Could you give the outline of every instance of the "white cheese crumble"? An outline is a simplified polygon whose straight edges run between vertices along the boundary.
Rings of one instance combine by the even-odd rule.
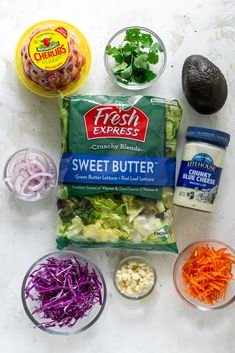
[[[154,273],[152,269],[148,264],[132,260],[125,263],[127,264],[122,265],[120,269],[116,273],[115,278],[116,284],[121,293],[127,296],[132,297],[140,297],[145,295],[151,290],[154,285]]]

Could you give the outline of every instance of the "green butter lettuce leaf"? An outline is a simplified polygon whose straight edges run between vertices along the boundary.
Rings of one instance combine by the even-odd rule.
[[[68,189],[66,185],[61,184],[59,185],[58,186],[58,191],[57,189],[58,198],[61,199],[68,199],[69,197],[68,193]]]
[[[138,199],[135,197],[131,195],[126,195],[124,194],[121,196],[125,206],[127,215],[128,215],[128,221],[131,222],[140,214],[144,207],[144,206],[140,199]]]
[[[59,100],[60,117],[62,134],[62,150],[65,154],[67,152],[68,148],[68,125],[69,99],[68,101],[65,97],[64,99],[61,93]]]
[[[174,192],[173,188],[169,187],[163,187],[162,202],[163,203],[165,208],[167,209],[171,209],[173,205],[173,196]]]
[[[84,238],[90,241],[105,242],[116,242],[119,240],[130,240],[133,238],[132,237],[127,231],[121,230],[117,228],[104,228],[102,224],[102,222],[97,222],[94,224],[89,225],[85,228],[83,234]]]
[[[166,156],[169,157],[175,157],[176,155],[177,135],[179,129],[182,116],[182,110],[178,103],[175,100],[175,104],[172,104],[172,102],[167,102],[166,105]]]
[[[82,231],[84,227],[84,226],[83,222],[79,216],[76,216],[72,219],[71,224],[67,230],[67,236],[69,239],[74,237],[76,238],[78,234],[80,234]]]
[[[162,219],[158,218],[153,215],[149,215],[143,214],[145,215],[141,215],[135,218],[134,222],[134,226],[136,230],[137,228],[143,240],[144,239],[146,239],[150,234],[155,232],[164,225]]]

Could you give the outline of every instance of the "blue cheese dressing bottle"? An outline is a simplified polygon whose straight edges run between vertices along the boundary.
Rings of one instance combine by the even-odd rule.
[[[230,135],[221,131],[207,128],[194,126],[190,126],[187,130],[186,135],[186,142],[183,154],[173,201],[175,205],[182,206],[209,212],[213,212],[215,199],[217,194],[227,146],[228,146],[230,139]]]

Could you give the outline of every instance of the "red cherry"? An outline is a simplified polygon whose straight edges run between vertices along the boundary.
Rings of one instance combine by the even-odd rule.
[[[50,41],[46,36],[46,39],[45,37],[43,41],[45,46],[48,47],[50,45]]]
[[[73,54],[71,53],[69,53],[68,60],[70,63],[73,59]]]
[[[85,56],[81,55],[80,57],[81,67],[85,65],[86,61],[86,60]]]
[[[79,49],[75,48],[73,50],[74,55],[77,56],[78,52],[78,50]]]

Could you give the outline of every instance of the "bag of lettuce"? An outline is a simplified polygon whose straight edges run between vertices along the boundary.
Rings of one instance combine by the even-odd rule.
[[[76,244],[82,247],[105,247],[178,252],[172,229],[172,204],[175,181],[176,149],[176,140],[182,115],[182,111],[177,101],[148,96],[79,96],[65,97],[61,102],[62,142],[62,155],[60,164],[58,198],[58,214],[57,245],[60,250],[70,244]]]

